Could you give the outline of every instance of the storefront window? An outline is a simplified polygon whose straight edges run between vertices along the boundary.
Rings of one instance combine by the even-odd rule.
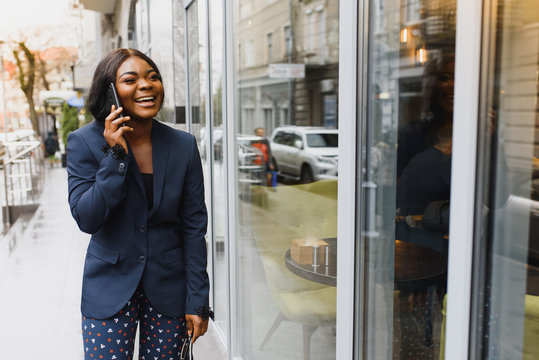
[[[138,49],[146,53],[148,52],[150,42],[149,23],[148,5],[148,0],[137,0],[135,7],[135,13],[137,17],[135,22],[136,26],[136,35]]]
[[[205,39],[205,27],[201,24],[205,24],[204,17],[205,11],[205,2],[193,1],[187,9],[187,29],[188,73],[189,119],[191,132],[196,138],[200,149],[206,145],[201,142],[206,130],[206,114],[205,110],[206,96],[206,65],[204,61],[207,51]]]
[[[490,22],[483,35],[485,43],[491,44],[482,56],[490,61],[483,63],[486,75],[483,80],[481,97],[480,162],[481,185],[478,189],[480,200],[477,205],[477,232],[478,244],[475,255],[476,270],[473,289],[474,295],[472,332],[474,340],[471,345],[472,358],[491,359],[539,359],[539,203],[539,120],[538,111],[539,37],[539,13],[536,2],[529,0],[520,2],[506,1],[490,2]]]
[[[172,44],[174,72],[174,90],[172,94],[166,94],[171,98],[173,95],[174,111],[174,117],[173,122],[175,127],[184,131],[187,131],[186,114],[186,103],[187,99],[186,92],[186,74],[185,31],[185,12],[183,2],[179,0],[172,2],[172,32],[173,40]]]
[[[226,214],[226,172],[224,159],[225,157],[223,113],[223,23],[223,0],[210,0],[209,11],[210,20],[211,62],[211,103],[212,124],[211,131],[211,153],[213,157],[213,196],[212,200],[213,210],[214,266],[213,273],[215,322],[224,334],[227,327],[228,321],[227,316],[228,312],[227,301],[227,266],[225,254]],[[210,154],[206,154],[206,161],[208,161]]]
[[[189,87],[190,125],[192,134],[196,137],[198,143],[204,170],[206,196],[209,212],[211,221],[211,238],[207,238],[213,245],[208,247],[213,251],[212,257],[208,271],[212,273],[213,300],[215,315],[215,322],[221,331],[221,335],[226,336],[228,307],[227,296],[227,266],[225,254],[226,212],[226,186],[223,139],[224,140],[222,104],[222,20],[222,0],[210,0],[210,9],[206,9],[206,2],[195,0],[187,8]],[[208,10],[210,19],[209,35],[211,54],[210,58],[211,62],[207,62],[208,58],[206,18]]]
[[[158,120],[169,123],[174,123],[174,80],[175,72],[184,70],[174,67],[172,44],[173,44],[173,36],[171,32],[171,28],[173,23],[173,16],[164,16],[161,14],[169,14],[172,9],[172,2],[153,1],[151,4],[152,11],[149,12],[149,34],[151,34],[151,48],[140,48],[140,50],[150,55],[153,60],[158,64],[160,72],[164,81],[165,94],[164,102],[157,117]],[[137,3],[146,3],[146,1],[140,1]],[[146,42],[146,47],[150,44]]]
[[[208,10],[206,1],[194,0],[184,10],[182,2],[178,2],[179,10],[186,14],[187,34],[187,49],[189,111],[187,119],[192,133],[197,140],[205,174],[205,186],[207,203],[211,224],[208,241],[213,243],[207,247],[213,251],[209,265],[213,267],[207,270],[212,273],[213,303],[215,314],[215,323],[219,328],[222,336],[226,337],[228,308],[227,295],[227,260],[225,256],[226,222],[226,172],[224,158],[225,154],[224,139],[222,95],[223,87],[223,64],[222,55],[223,49],[222,0],[210,0]]]
[[[367,115],[358,132],[361,178],[358,188],[360,231],[357,273],[358,288],[364,289],[355,301],[361,305],[356,321],[358,332],[357,344],[362,344],[358,357],[364,359],[438,359],[443,345],[442,325],[443,319],[443,301],[446,290],[448,243],[451,170],[456,4],[455,0],[397,1],[370,1],[367,66],[368,77],[357,80],[361,87],[359,103],[366,103]]]
[[[247,359],[335,359],[337,211],[338,117],[338,46],[339,0],[297,1],[280,0],[274,1],[234,0],[235,98],[235,153],[237,157],[236,210],[236,251],[237,314],[239,354]]]

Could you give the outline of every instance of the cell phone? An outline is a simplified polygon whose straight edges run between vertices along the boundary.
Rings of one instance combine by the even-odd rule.
[[[114,83],[111,82],[107,91],[107,105],[109,110],[113,104],[114,106],[115,104],[115,109],[117,109],[121,106],[115,87]],[[123,117],[123,113],[120,113],[118,117],[116,118]],[[122,126],[125,124],[123,123],[118,126]]]

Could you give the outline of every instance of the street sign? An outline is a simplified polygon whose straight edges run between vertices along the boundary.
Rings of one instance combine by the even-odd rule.
[[[305,78],[305,64],[292,64],[284,63],[282,64],[270,64],[268,70],[268,76],[271,78]]]

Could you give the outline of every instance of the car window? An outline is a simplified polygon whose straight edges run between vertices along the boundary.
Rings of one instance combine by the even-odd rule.
[[[284,133],[283,136],[283,140],[282,144],[285,145],[289,146],[293,146],[294,139],[294,135],[290,133]]]
[[[282,144],[283,142],[283,132],[277,132],[274,137],[273,139],[273,143],[274,142],[278,144]]]
[[[307,134],[307,143],[309,147],[338,147],[338,133],[313,133],[311,134]]]
[[[296,147],[296,142],[299,141],[302,143],[303,143],[303,140],[301,136],[297,134],[293,134],[292,136],[292,140],[290,145]]]

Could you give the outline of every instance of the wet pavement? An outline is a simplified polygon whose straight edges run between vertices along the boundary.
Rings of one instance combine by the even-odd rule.
[[[0,240],[0,358],[12,360],[72,360],[83,359],[80,323],[80,302],[81,280],[84,258],[89,236],[80,231],[71,216],[67,200],[67,177],[65,169],[61,168],[47,169],[40,205],[32,217],[22,218]],[[195,358],[214,359],[225,359],[219,347],[213,338],[211,329],[207,335],[195,344]]]

